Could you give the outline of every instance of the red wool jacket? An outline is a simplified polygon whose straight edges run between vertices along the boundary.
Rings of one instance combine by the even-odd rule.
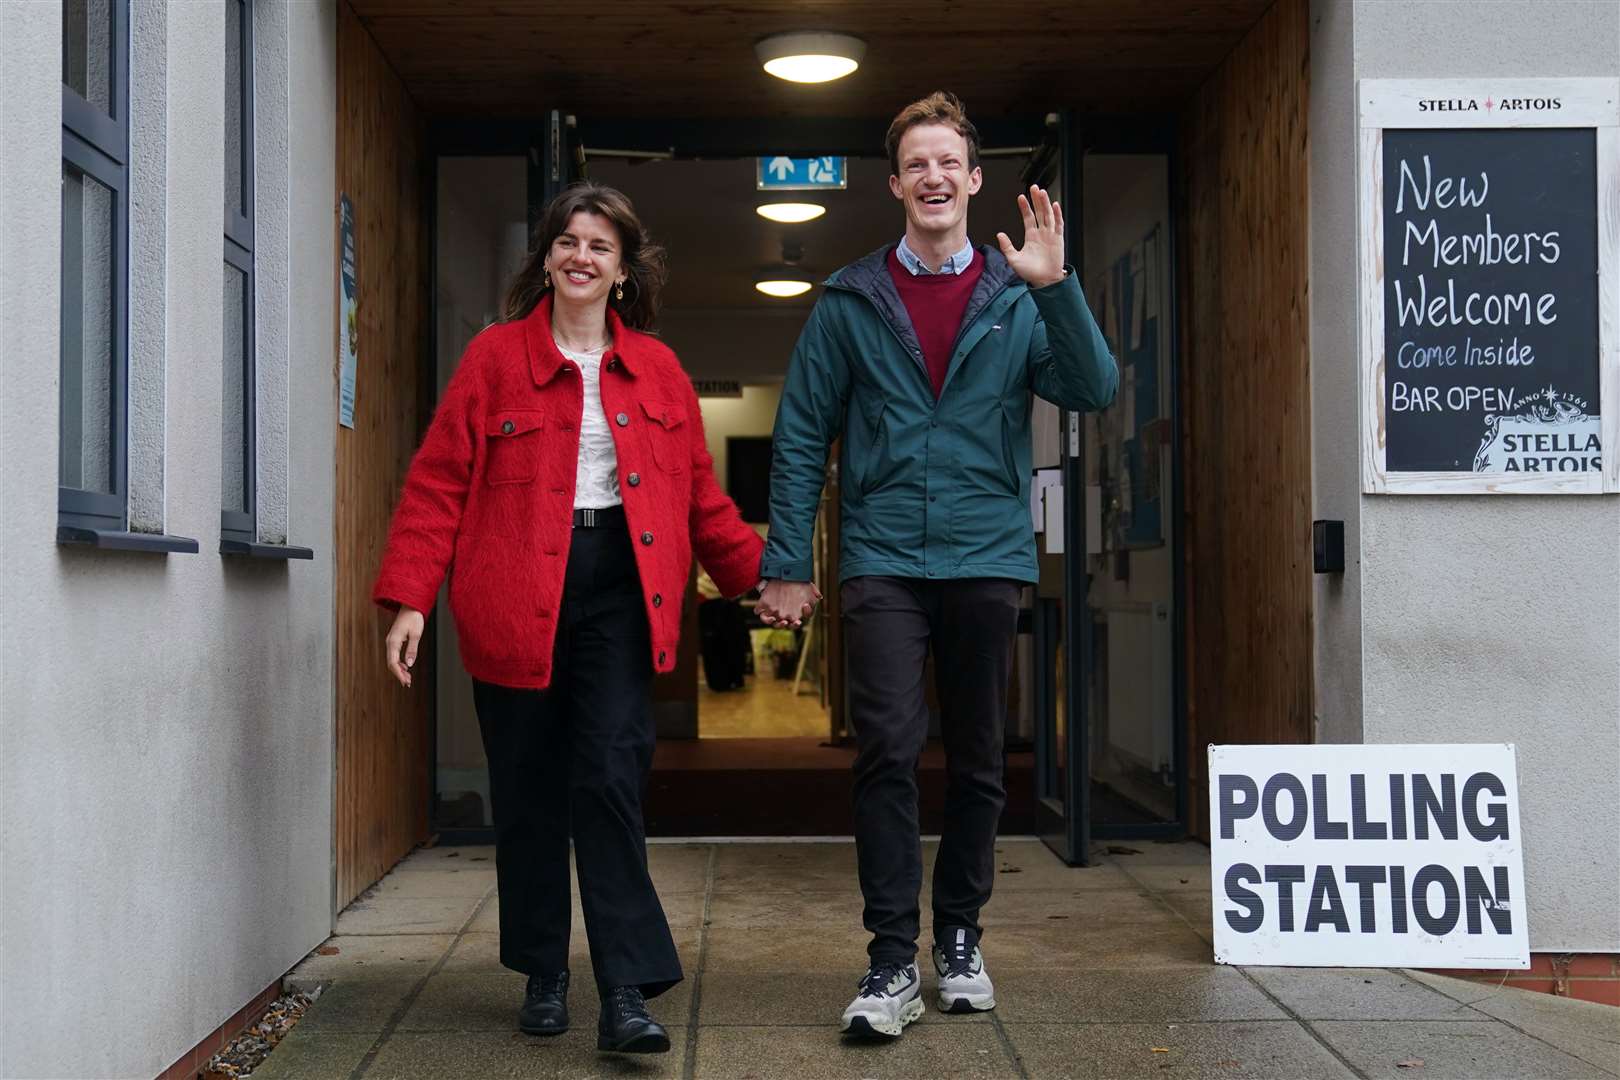
[[[548,294],[526,319],[488,327],[471,342],[440,403],[421,447],[409,468],[373,591],[377,604],[431,611],[447,568],[451,574],[450,599],[466,670],[477,680],[518,688],[545,688],[550,682],[553,648],[570,544],[583,389],[576,369],[554,345],[550,324],[551,298]],[[693,552],[725,595],[739,595],[756,585],[763,542],[716,483],[694,389],[672,350],[653,337],[627,329],[610,309],[611,343],[604,355],[600,391],[616,447],[619,483],[642,584],[655,671],[673,670]]]

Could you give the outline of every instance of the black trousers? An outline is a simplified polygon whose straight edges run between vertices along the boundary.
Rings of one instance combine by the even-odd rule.
[[[910,962],[916,955],[922,866],[918,816],[917,764],[927,738],[928,714],[924,693],[924,666],[931,647],[947,767],[945,823],[933,876],[933,924],[937,939],[949,928],[965,927],[982,934],[978,913],[993,891],[995,834],[1005,800],[1003,738],[1007,693],[1021,584],[1005,579],[931,580],[868,576],[846,580],[841,587],[850,716],[858,744],[854,783],[854,810],[859,874],[872,963]]]
[[[631,541],[623,529],[597,528],[574,530],[559,618],[551,686],[538,692],[475,682],[475,701],[489,766],[500,904],[500,955],[503,966],[528,974],[550,974],[567,970],[571,919],[569,844],[572,835],[591,963],[600,988],[636,984],[651,998],[681,981],[682,971],[668,925],[647,869],[641,800],[655,742],[650,700],[652,674],[648,628]]]

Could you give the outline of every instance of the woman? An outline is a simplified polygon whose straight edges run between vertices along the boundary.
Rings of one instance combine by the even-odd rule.
[[[567,1030],[571,834],[592,966],[600,991],[599,1050],[664,1053],[670,1041],[644,1004],[683,978],[668,924],[647,871],[640,799],[655,744],[649,692],[653,673],[673,670],[692,552],[727,596],[755,587],[763,544],[716,482],[694,390],[672,350],[644,332],[655,318],[664,271],[663,252],[648,240],[627,197],[612,188],[584,183],[565,190],[545,209],[530,256],[506,297],[504,318],[470,343],[407,475],[373,596],[397,614],[387,638],[387,663],[407,688],[425,617],[449,568],[451,601],[487,753],[496,841],[502,964],[530,976],[518,1025],[530,1034],[551,1035]]]

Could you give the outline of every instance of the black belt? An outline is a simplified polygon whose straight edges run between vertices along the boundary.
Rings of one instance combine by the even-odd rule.
[[[626,525],[625,513],[622,505],[595,509],[574,509],[572,515],[572,528],[611,528],[624,529]]]

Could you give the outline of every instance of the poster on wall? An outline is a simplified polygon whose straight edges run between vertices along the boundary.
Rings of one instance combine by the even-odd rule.
[[[1620,467],[1602,448],[1615,443],[1620,299],[1614,187],[1620,180],[1620,80],[1366,80],[1361,84],[1363,249],[1361,263],[1364,490],[1371,492],[1595,492],[1620,489]]]
[[[353,429],[357,362],[358,334],[353,207],[347,195],[340,196],[340,261],[338,349],[340,384],[339,417],[341,426]]]
[[[1507,969],[1529,967],[1529,955],[1515,748],[1510,744],[1300,745],[1210,746],[1208,762],[1214,952],[1218,963],[1287,966],[1394,966]]]
[[[1157,224],[1115,260],[1093,276],[1087,287],[1088,299],[1100,329],[1120,367],[1119,389],[1113,404],[1086,417],[1091,448],[1087,461],[1087,485],[1097,488],[1102,515],[1099,547],[1089,549],[1092,556],[1161,546],[1165,543],[1166,485],[1170,469],[1171,436],[1167,395],[1169,346],[1161,274],[1166,268],[1163,231]]]

